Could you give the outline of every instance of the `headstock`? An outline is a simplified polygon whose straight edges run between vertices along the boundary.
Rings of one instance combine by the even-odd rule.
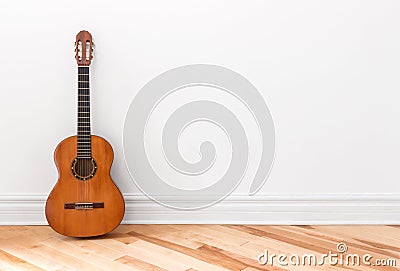
[[[92,38],[91,34],[87,31],[86,30],[82,30],[76,35],[75,50],[76,53],[75,56],[77,63],[80,66],[89,66],[91,63],[92,58],[93,60],[93,45]]]

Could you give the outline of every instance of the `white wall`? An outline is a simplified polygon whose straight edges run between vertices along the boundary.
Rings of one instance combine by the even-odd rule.
[[[257,195],[258,204],[277,196],[276,206],[268,207],[271,212],[279,213],[280,203],[286,200],[305,201],[307,206],[313,206],[317,197],[316,209],[308,208],[299,210],[309,213],[311,223],[315,214],[324,211],[324,200],[328,194],[333,207],[326,213],[326,221],[334,222],[347,221],[381,203],[389,209],[387,217],[374,216],[378,209],[366,217],[364,221],[377,222],[399,222],[400,188],[399,158],[400,154],[400,49],[400,38],[398,34],[400,1],[381,1],[176,1],[113,1],[106,4],[94,1],[1,1],[0,6],[0,117],[1,121],[0,192],[0,223],[43,223],[42,208],[44,199],[55,183],[57,175],[52,156],[55,145],[65,137],[75,133],[76,109],[76,68],[73,49],[75,34],[83,28],[92,32],[96,44],[95,57],[92,67],[92,132],[101,135],[111,142],[116,156],[111,175],[125,195],[140,198],[139,191],[130,178],[123,159],[122,138],[124,118],[131,100],[144,84],[162,72],[183,65],[198,63],[209,63],[229,68],[241,74],[251,81],[263,95],[273,115],[276,128],[277,146],[276,159],[268,181]],[[242,183],[231,195],[242,199],[236,204],[242,208],[252,204],[252,198],[246,194],[254,172],[249,171]],[[145,207],[139,214],[125,221],[159,222],[156,216],[148,218]],[[26,209],[27,213],[33,201],[38,204],[34,218],[25,220],[21,217]],[[332,214],[340,211],[340,205],[357,208],[347,217]],[[282,218],[276,217],[276,221],[291,223],[298,220],[289,214]],[[189,218],[193,222],[203,219],[191,212]],[[227,214],[225,222],[241,221],[240,216],[230,219]],[[249,165],[257,168],[255,153]],[[181,221],[179,211],[175,211],[176,222]],[[358,200],[363,201],[365,208],[358,205]],[[211,222],[216,221],[212,216],[207,218]],[[242,218],[248,222],[254,218]]]

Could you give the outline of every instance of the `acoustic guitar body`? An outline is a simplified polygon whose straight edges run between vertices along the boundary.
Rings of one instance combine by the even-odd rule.
[[[124,201],[121,193],[110,177],[110,171],[113,159],[113,150],[109,143],[104,139],[98,136],[91,135],[91,154],[90,158],[77,158],[78,136],[72,136],[62,141],[57,147],[54,154],[54,158],[59,174],[59,178],[55,186],[51,192],[47,200],[45,209],[46,217],[50,226],[59,233],[66,236],[83,237],[102,235],[111,231],[119,225],[124,215],[125,208]]]

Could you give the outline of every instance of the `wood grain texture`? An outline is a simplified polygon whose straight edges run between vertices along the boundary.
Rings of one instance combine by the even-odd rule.
[[[97,164],[97,171],[92,179],[85,181],[81,181],[75,178],[71,172],[71,163],[76,158],[77,144],[77,137],[73,136],[64,140],[57,146],[54,156],[55,161],[59,174],[59,178],[55,186],[51,192],[46,203],[46,217],[51,227],[59,233],[67,236],[84,237],[101,235],[111,231],[118,226],[122,219],[124,214],[125,206],[122,195],[110,177],[110,170],[113,159],[113,151],[109,143],[101,137],[92,135],[92,156]],[[64,204],[71,202],[104,202],[104,208],[97,208],[90,210],[86,210],[64,209]]]
[[[235,225],[121,225],[112,232],[100,237],[79,239],[59,235],[46,226],[0,226],[0,270],[151,270],[192,271],[216,271],[220,270],[245,271],[272,270],[278,271],[289,270],[371,270],[399,270],[400,264],[400,228],[395,226],[283,226]],[[397,259],[397,268],[392,266],[332,266],[328,264],[320,266],[289,266],[269,265],[261,266],[257,261],[257,257],[266,248],[271,253],[300,254],[315,253],[317,256],[330,251],[336,252],[337,242],[346,242],[349,253],[370,254],[375,259]]]

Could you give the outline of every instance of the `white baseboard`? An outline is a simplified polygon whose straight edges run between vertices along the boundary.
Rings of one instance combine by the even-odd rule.
[[[126,212],[123,222],[125,224],[271,224],[301,225],[320,224],[400,224],[400,194],[329,194],[291,195],[285,194],[249,196],[245,195],[231,195],[224,200],[210,207],[194,211],[178,210],[164,207],[154,202],[143,195],[137,194],[125,194]],[[47,195],[41,194],[0,194],[0,225],[46,225],[47,223],[44,213],[44,207]]]

